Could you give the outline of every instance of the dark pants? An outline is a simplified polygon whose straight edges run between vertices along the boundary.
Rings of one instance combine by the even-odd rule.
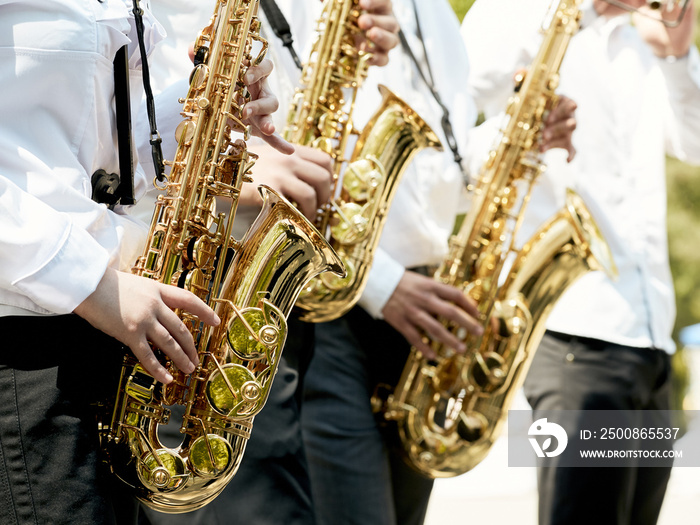
[[[318,525],[370,524],[375,525],[418,525],[423,523],[433,482],[412,470],[402,459],[393,447],[387,446],[390,440],[376,421],[370,405],[370,398],[377,382],[395,385],[405,363],[410,347],[403,337],[383,321],[376,321],[357,306],[342,319],[317,325],[315,352],[305,382],[304,408],[302,418],[305,444],[312,484],[312,492]]]
[[[634,421],[635,411],[667,411],[652,413],[663,418],[643,426],[666,428],[670,426],[670,359],[668,354],[661,350],[628,347],[588,338],[580,338],[548,331],[536,353],[524,384],[525,394],[534,411],[541,410],[622,410],[618,427],[639,428],[641,421]],[[555,467],[538,468],[539,510],[539,525],[590,525],[653,525],[657,521],[670,474],[671,467]]]
[[[76,316],[36,317],[1,317],[2,346],[0,350],[0,473],[0,524],[93,524],[136,523],[137,508],[135,499],[104,469],[98,455],[97,423],[89,403],[116,392],[116,379],[123,350],[120,344],[98,331]]]
[[[301,383],[313,346],[313,325],[302,323],[294,316],[290,316],[288,337],[279,366],[264,408],[254,419],[252,432],[238,470],[231,481],[217,498],[200,510],[183,514],[170,515],[144,508],[139,523],[157,525],[227,525],[231,524],[272,525],[314,525],[310,485],[301,437],[299,397],[301,393]],[[173,425],[167,425],[170,438],[176,437],[179,443],[181,437]]]

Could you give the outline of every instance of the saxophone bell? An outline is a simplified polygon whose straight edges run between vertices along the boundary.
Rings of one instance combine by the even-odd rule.
[[[311,281],[300,297],[297,306],[301,312],[300,320],[313,323],[330,321],[347,313],[359,299],[369,276],[369,271],[389,209],[405,169],[417,153],[426,148],[443,149],[436,134],[410,106],[385,86],[380,84],[379,89],[382,96],[382,102],[359,136],[352,155],[342,176],[342,186],[340,196],[336,201],[335,224],[329,227],[329,241],[343,261],[348,273],[343,279],[326,273]]]

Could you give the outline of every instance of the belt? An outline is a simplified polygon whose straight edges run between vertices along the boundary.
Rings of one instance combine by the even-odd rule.
[[[59,367],[57,384],[64,393],[81,402],[89,403],[115,393],[123,359],[126,350],[123,344],[93,327],[86,321],[74,314],[52,316],[14,316],[0,317],[0,331],[3,335],[3,343],[0,349],[0,368],[8,367],[23,370],[37,370]]]
[[[546,335],[565,343],[569,344],[579,342],[595,350],[600,350],[606,347],[615,345],[616,344],[602,340],[583,336],[579,336],[550,330],[546,330]]]

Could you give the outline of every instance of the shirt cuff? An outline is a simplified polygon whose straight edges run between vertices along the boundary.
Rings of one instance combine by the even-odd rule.
[[[396,288],[404,273],[405,269],[402,265],[389,256],[385,251],[378,249],[375,254],[372,266],[369,273],[367,283],[358,304],[370,314],[374,319],[383,319],[382,311],[384,307]]]
[[[70,313],[96,289],[106,270],[110,258],[108,252],[101,246],[85,231],[79,228],[71,227],[65,241],[55,255],[42,267],[33,273],[19,279],[12,285],[39,306],[51,312],[61,314]]]
[[[688,85],[689,81],[695,87],[700,87],[700,55],[696,46],[692,44],[688,54],[682,57],[667,57],[663,58],[657,57],[658,62],[670,88],[680,86]]]

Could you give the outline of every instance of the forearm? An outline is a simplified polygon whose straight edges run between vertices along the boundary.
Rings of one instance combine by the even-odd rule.
[[[687,56],[675,59],[659,59],[659,65],[664,77],[668,92],[668,97],[670,108],[669,128],[667,144],[667,152],[680,160],[693,163],[700,164],[700,55],[697,48],[692,46]]]
[[[366,285],[358,304],[366,310],[373,317],[379,319],[383,317],[382,310],[398,285],[405,270],[403,266],[395,260],[385,251],[379,248],[376,252]]]

